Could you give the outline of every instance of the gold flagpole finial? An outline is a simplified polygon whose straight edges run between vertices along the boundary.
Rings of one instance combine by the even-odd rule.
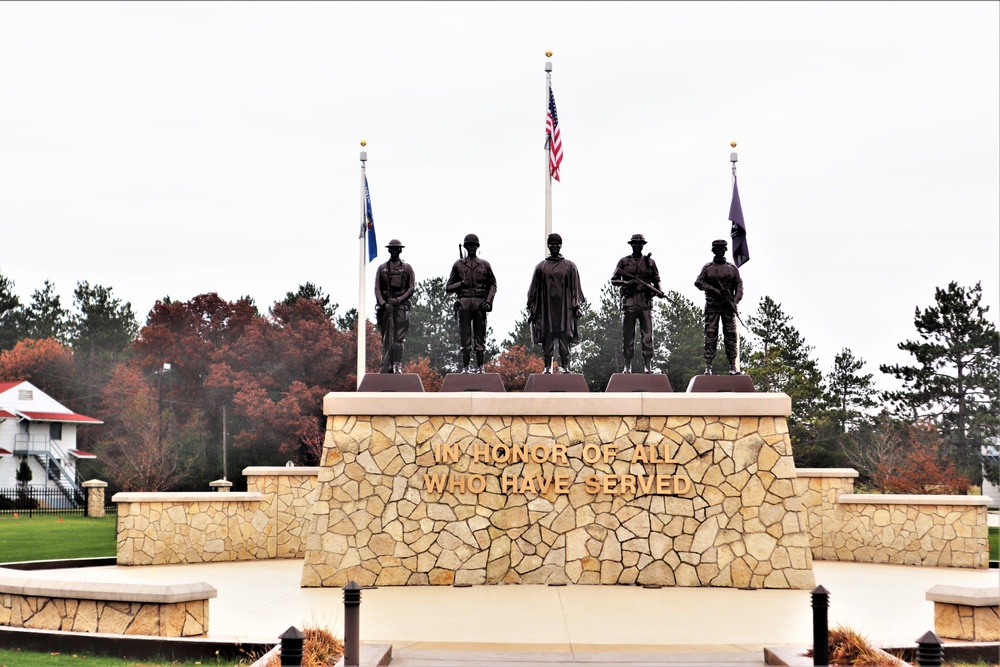
[[[731,145],[732,148],[736,148],[737,144],[737,142],[736,141],[732,141],[730,145]]]
[[[365,147],[367,142],[363,139],[360,141],[360,145],[363,147]]]
[[[552,57],[553,53],[551,50],[547,50],[545,53],[546,57]]]

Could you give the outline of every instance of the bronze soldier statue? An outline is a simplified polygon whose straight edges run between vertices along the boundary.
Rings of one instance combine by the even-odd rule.
[[[454,263],[446,287],[446,293],[458,295],[455,306],[459,321],[463,373],[469,373],[471,353],[474,347],[476,363],[474,373],[482,373],[485,360],[485,344],[487,329],[487,313],[491,311],[497,287],[496,280],[489,262],[478,257],[479,240],[477,234],[467,234],[463,244],[467,255]]]
[[[403,346],[409,325],[408,312],[410,308],[410,300],[415,290],[415,275],[411,266],[400,259],[400,253],[404,247],[398,239],[392,239],[386,247],[390,254],[390,259],[379,266],[376,272],[375,291],[377,301],[376,310],[376,318],[382,337],[383,356],[380,373],[402,373],[401,365]]]
[[[551,373],[554,348],[558,345],[560,368],[562,373],[569,373],[569,356],[570,346],[579,342],[578,323],[584,298],[579,273],[575,264],[561,255],[562,240],[560,235],[552,233],[547,238],[550,255],[535,267],[528,293],[527,303],[532,329],[532,343],[543,345],[544,373]]]
[[[642,256],[642,250],[646,242],[642,234],[634,234],[629,241],[633,253],[620,259],[613,274],[611,282],[620,288],[623,331],[623,341],[624,373],[630,373],[635,344],[635,327],[638,320],[641,337],[641,346],[645,373],[653,373],[652,363],[653,353],[653,332],[652,301],[654,296],[662,296],[658,269],[650,254]]]
[[[705,348],[706,376],[712,374],[712,363],[717,349],[719,320],[722,320],[726,353],[730,367],[729,374],[738,375],[737,361],[738,346],[736,322],[738,304],[743,296],[743,284],[738,268],[725,260],[727,241],[717,240],[712,242],[713,261],[704,265],[694,285],[706,294],[705,317]]]

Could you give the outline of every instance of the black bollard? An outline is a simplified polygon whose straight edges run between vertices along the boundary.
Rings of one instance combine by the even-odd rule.
[[[280,649],[281,667],[301,667],[303,658],[304,634],[292,625],[279,637],[281,641]]]
[[[916,640],[918,645],[917,652],[917,664],[921,667],[938,667],[942,665],[944,656],[943,644],[938,636],[933,631],[929,631]]]
[[[361,588],[355,581],[350,581],[344,588],[344,663],[345,667],[358,667],[360,660],[359,637]]]
[[[813,665],[828,665],[828,644],[829,640],[828,625],[829,591],[819,584],[811,593],[813,616]]]

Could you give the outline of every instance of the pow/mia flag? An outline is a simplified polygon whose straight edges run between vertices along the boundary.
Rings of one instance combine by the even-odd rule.
[[[738,268],[748,261],[750,257],[746,236],[746,230],[736,181],[734,176],[732,201],[728,219],[732,222],[731,230],[733,262]]]

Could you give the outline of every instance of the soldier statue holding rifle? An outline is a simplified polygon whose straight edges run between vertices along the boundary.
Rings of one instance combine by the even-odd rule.
[[[738,318],[737,307],[743,296],[743,284],[738,268],[725,260],[727,241],[718,239],[712,243],[713,261],[705,265],[696,279],[695,286],[706,294],[705,317],[705,375],[712,375],[712,363],[717,349],[719,320],[722,319],[725,348],[730,367],[729,374],[737,376],[740,372],[737,366],[738,344],[736,323]]]
[[[461,258],[454,263],[446,287],[446,292],[457,296],[455,308],[459,320],[463,373],[470,373],[471,353],[474,347],[476,364],[474,373],[482,373],[485,360],[485,345],[487,329],[487,313],[491,311],[497,285],[490,263],[478,257],[479,240],[477,234],[467,234],[463,244],[467,254],[462,258],[461,246],[459,250]]]
[[[610,282],[620,289],[623,332],[623,341],[624,373],[630,373],[635,344],[635,327],[638,320],[641,337],[641,346],[645,373],[653,373],[652,360],[654,351],[653,344],[653,322],[652,313],[653,297],[665,297],[659,286],[660,280],[655,261],[651,257],[651,253],[643,255],[642,250],[646,242],[642,234],[634,234],[629,241],[633,252],[619,260]]]
[[[404,247],[398,239],[392,239],[386,247],[390,254],[390,259],[379,266],[376,272],[375,293],[377,301],[376,310],[376,318],[382,337],[383,354],[380,373],[402,373],[401,365],[403,346],[409,325],[408,314],[410,307],[410,300],[415,290],[415,275],[411,266],[400,259],[400,253]]]

